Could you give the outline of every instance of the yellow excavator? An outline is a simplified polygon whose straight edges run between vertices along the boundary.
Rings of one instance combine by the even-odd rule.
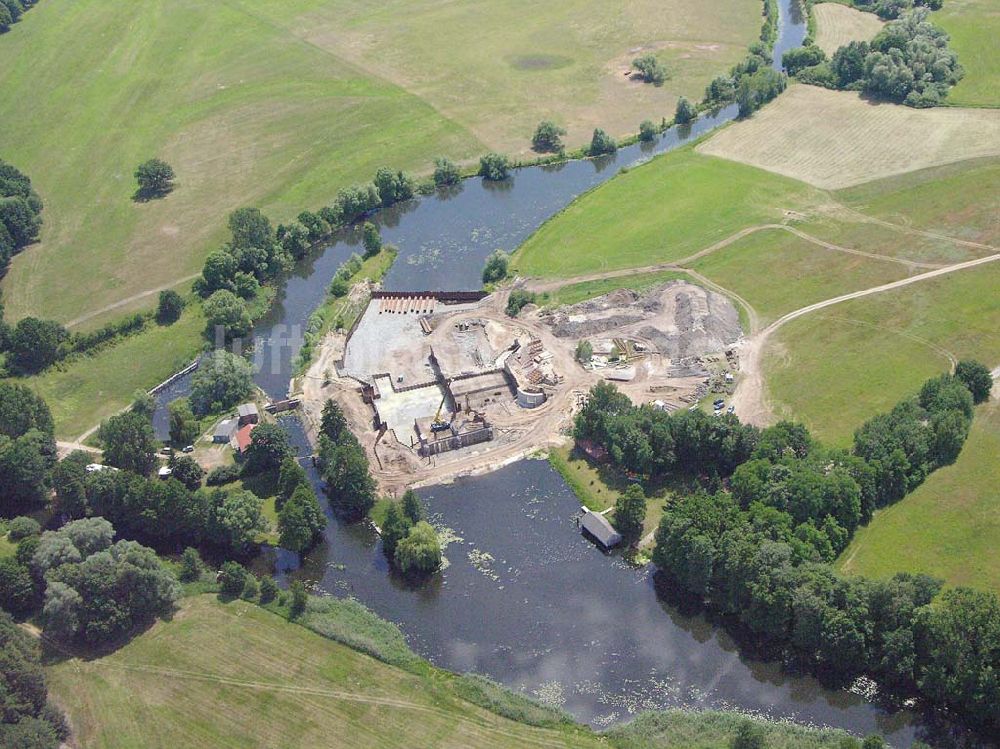
[[[442,419],[442,412],[448,395],[444,395],[430,427],[432,432],[441,432],[450,429],[451,423]]]

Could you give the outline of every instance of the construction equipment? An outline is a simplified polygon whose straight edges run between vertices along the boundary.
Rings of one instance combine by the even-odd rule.
[[[448,395],[444,395],[430,427],[432,432],[442,432],[450,429],[451,423],[443,420],[441,416]]]

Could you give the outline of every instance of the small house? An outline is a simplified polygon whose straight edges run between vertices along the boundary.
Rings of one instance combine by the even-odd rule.
[[[250,424],[257,424],[259,421],[259,412],[255,403],[246,403],[238,406],[238,423],[240,427]]]
[[[236,451],[241,457],[246,451],[251,443],[251,437],[253,429],[256,427],[256,424],[252,423],[243,426],[238,429],[236,433]]]
[[[583,515],[580,522],[582,528],[598,542],[602,546],[606,549],[610,549],[622,542],[622,535],[616,531],[611,524],[602,514],[596,513],[584,507],[583,510]]]
[[[224,444],[229,443],[233,438],[239,426],[237,418],[229,418],[221,421],[217,424],[213,433],[213,442]]]

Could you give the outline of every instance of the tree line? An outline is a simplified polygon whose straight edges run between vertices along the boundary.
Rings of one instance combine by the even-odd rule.
[[[318,466],[325,485],[325,491],[335,512],[348,520],[358,520],[368,515],[374,507],[377,499],[375,482],[371,476],[369,463],[363,448],[349,428],[346,418],[337,403],[331,399],[327,401],[322,412],[318,442]],[[436,531],[426,520],[418,495],[408,490],[399,503],[390,500],[381,531],[384,553],[396,569],[409,577],[428,574],[438,569],[442,560],[440,544]]]
[[[7,33],[12,25],[20,20],[24,13],[31,9],[37,2],[37,0],[0,0],[0,33]]]
[[[26,246],[36,241],[42,224],[41,214],[43,207],[42,201],[31,185],[31,180],[14,166],[0,159],[0,277],[6,272],[12,257]],[[6,30],[3,21],[5,11],[10,14],[9,7],[19,7],[19,0],[0,0],[0,31]]]
[[[701,486],[697,492],[669,505],[657,531],[653,560],[663,573],[714,611],[736,618],[768,652],[790,659],[819,674],[842,681],[870,673],[888,691],[904,697],[919,695],[935,706],[955,711],[983,730],[997,729],[995,707],[1000,699],[1000,604],[993,595],[960,589],[940,593],[942,583],[927,576],[900,574],[888,582],[838,576],[830,565],[874,510],[903,498],[937,468],[956,460],[970,428],[974,404],[987,400],[993,382],[988,369],[975,361],[962,361],[953,373],[928,380],[917,393],[856,429],[852,450],[830,449],[817,442],[803,425],[783,422],[763,430],[742,424],[732,415],[710,417],[699,410],[667,414],[647,406],[637,407],[608,383],[597,385],[575,421],[575,436],[604,446],[613,465],[635,476],[657,479],[668,474],[684,474]],[[627,528],[634,539],[643,514],[639,489],[630,486],[632,510],[622,497]]]
[[[871,42],[853,41],[837,49],[829,61],[818,47],[808,46],[785,53],[783,61],[790,74],[795,75],[800,81],[833,89],[860,91],[875,99],[895,102],[914,107],[930,107],[942,104],[951,89],[965,74],[955,52],[948,47],[949,37],[942,29],[928,20],[928,8],[923,7],[910,10],[885,26]]]

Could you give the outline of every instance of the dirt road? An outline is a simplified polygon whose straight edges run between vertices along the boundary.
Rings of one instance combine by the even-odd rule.
[[[741,368],[743,372],[732,400],[736,412],[743,421],[760,425],[766,424],[771,418],[773,412],[767,402],[761,367],[762,350],[769,336],[789,322],[810,313],[847,301],[888,291],[1000,260],[1000,253],[948,266],[882,285],[842,295],[803,307],[786,314],[753,336],[747,343],[742,353]]]

